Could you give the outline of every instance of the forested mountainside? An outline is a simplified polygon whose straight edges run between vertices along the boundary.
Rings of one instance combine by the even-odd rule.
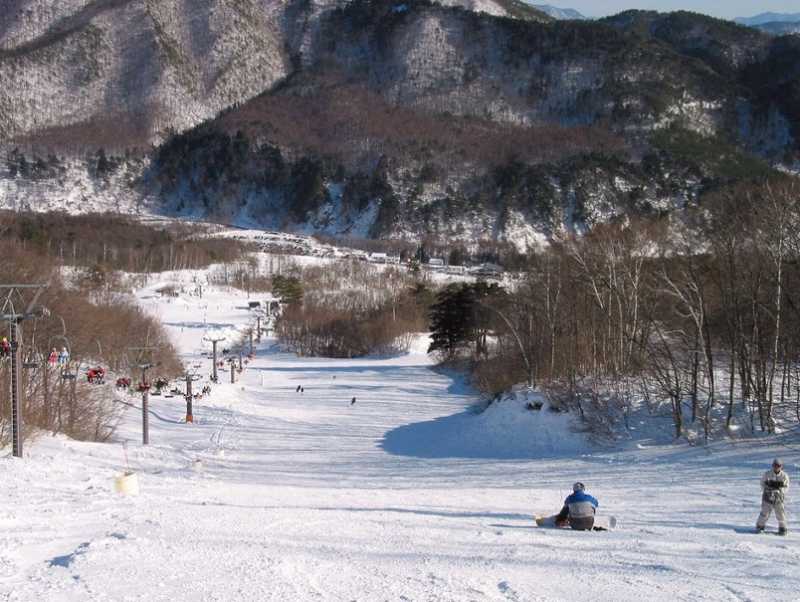
[[[509,240],[521,247],[563,231],[578,231],[619,216],[667,214],[701,202],[703,193],[730,181],[764,176],[777,162],[792,167],[800,155],[800,38],[774,38],[755,30],[695,14],[630,11],[598,22],[558,21],[518,0],[366,1],[288,0],[273,2],[115,0],[51,3],[18,0],[0,24],[0,130],[9,143],[0,173],[0,205],[40,209],[70,202],[72,208],[105,206],[122,210],[131,207],[340,234]]]
[[[315,61],[308,48],[324,13],[347,2],[341,0],[95,0],[11,0],[0,14],[0,135],[7,137],[61,138],[64,142],[83,139],[87,142],[146,144],[161,138],[171,129],[183,130],[268,89],[297,69],[301,63]],[[548,16],[518,0],[441,0],[441,4],[462,6],[489,14],[548,20]]]

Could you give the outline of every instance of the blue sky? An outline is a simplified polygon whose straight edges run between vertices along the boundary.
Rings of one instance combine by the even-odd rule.
[[[534,3],[549,4],[563,8],[573,8],[588,16],[594,17],[617,13],[630,8],[649,9],[664,11],[679,10],[689,10],[703,13],[723,18],[746,17],[765,12],[780,12],[793,13],[800,12],[800,2],[796,0],[763,0],[759,1],[747,0],[552,0],[538,0]]]

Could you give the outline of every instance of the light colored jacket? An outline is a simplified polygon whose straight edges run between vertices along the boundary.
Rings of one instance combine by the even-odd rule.
[[[784,503],[786,492],[789,487],[790,481],[786,472],[782,469],[776,474],[773,469],[769,469],[761,476],[762,500],[772,503],[779,502]]]

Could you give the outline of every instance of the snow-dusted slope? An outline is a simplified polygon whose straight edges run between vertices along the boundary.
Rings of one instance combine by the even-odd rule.
[[[750,535],[759,504],[758,477],[773,455],[782,455],[794,480],[798,480],[798,442],[716,444],[702,449],[641,441],[627,449],[575,448],[580,439],[564,416],[548,418],[548,453],[538,453],[528,442],[512,447],[512,440],[535,426],[536,417],[510,421],[519,409],[503,403],[482,415],[466,412],[476,399],[458,378],[431,370],[431,360],[421,352],[389,359],[315,360],[282,355],[267,339],[237,384],[215,386],[211,397],[195,404],[196,424],[183,425],[184,403],[178,398],[152,398],[150,447],[141,447],[138,401],[132,397],[119,434],[127,441],[131,467],[139,473],[141,496],[121,498],[111,493],[112,477],[126,466],[121,444],[81,444],[45,437],[29,447],[26,459],[0,458],[3,494],[0,518],[0,592],[5,600],[348,600],[535,601],[586,600],[630,601],[722,600],[793,601],[800,585],[796,539]],[[203,361],[201,335],[210,329],[232,333],[249,322],[245,296],[208,287],[204,296],[162,300],[153,293],[158,285],[176,278],[166,276],[137,294],[144,309],[161,315],[188,362]],[[615,532],[589,533],[536,529],[532,513],[557,511],[572,482],[580,479],[620,523]],[[790,491],[789,516],[798,515],[798,497]],[[196,459],[203,462],[203,471],[191,470]]]
[[[534,8],[535,8],[558,20],[583,20],[587,18],[577,10],[568,8],[561,8],[551,5],[533,4]]]
[[[319,16],[328,10],[346,4],[348,0],[196,0],[70,0],[55,2],[47,0],[10,0],[0,11],[0,136],[50,142],[64,137],[70,144],[122,148],[147,145],[171,130],[181,131],[268,90],[306,60],[312,46]],[[495,15],[547,18],[518,0],[441,0],[445,3]]]
[[[233,104],[255,96],[286,75],[290,64],[281,25],[285,1],[259,2],[252,0],[202,0],[194,3],[180,0],[73,0],[55,3],[43,0],[15,0],[9,10],[0,11],[0,134],[7,137],[29,134],[45,129],[81,125],[83,139],[107,144],[108,130],[116,132],[122,147],[145,143],[171,129],[183,130]]]
[[[480,12],[496,16],[502,16],[540,21],[545,21],[549,20],[549,16],[544,12],[521,0],[433,0],[438,3],[447,6],[459,6],[475,12]]]

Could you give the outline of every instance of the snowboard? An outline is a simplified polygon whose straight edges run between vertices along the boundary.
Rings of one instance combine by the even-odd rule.
[[[600,515],[595,517],[594,525],[592,530],[597,531],[609,531],[615,529],[617,522],[616,518],[614,516],[606,515]],[[533,515],[538,528],[571,529],[568,525],[561,527],[556,526],[555,521],[556,516]]]

